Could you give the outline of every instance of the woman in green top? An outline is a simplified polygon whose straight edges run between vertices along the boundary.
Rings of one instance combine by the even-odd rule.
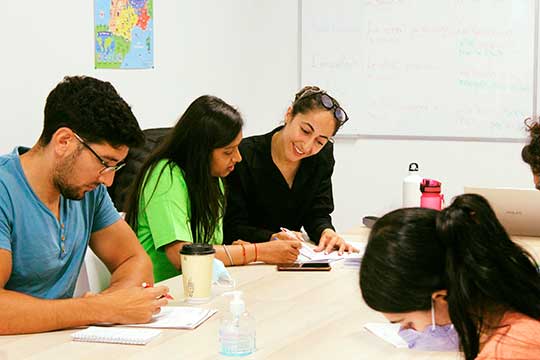
[[[214,244],[216,251],[216,257],[228,265],[241,265],[256,261],[271,263],[291,262],[295,260],[299,252],[300,242],[278,240],[261,244],[221,245],[223,240],[222,221],[226,203],[222,178],[228,175],[241,159],[238,147],[242,139],[243,120],[239,112],[219,98],[206,95],[198,98],[191,104],[165,139],[147,158],[133,184],[127,202],[126,219],[136,232],[141,243],[153,261],[155,281],[160,281],[180,274],[180,257],[179,252],[184,244],[193,242]]]

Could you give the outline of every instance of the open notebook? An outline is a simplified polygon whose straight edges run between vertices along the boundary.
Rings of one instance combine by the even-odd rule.
[[[171,306],[161,307],[161,312],[158,314],[153,316],[151,321],[149,323],[124,325],[123,326],[158,328],[183,329],[194,329],[213,315],[218,311],[215,309],[209,309],[194,307]]]
[[[195,307],[185,307],[167,306],[161,308],[161,312],[153,317],[149,323],[139,324],[132,324],[112,326],[92,326],[84,330],[75,333],[71,335],[74,341],[98,342],[128,344],[145,345],[156,336],[160,334],[160,330],[141,328],[157,328],[180,329],[194,329],[216,313],[217,309],[207,309]]]

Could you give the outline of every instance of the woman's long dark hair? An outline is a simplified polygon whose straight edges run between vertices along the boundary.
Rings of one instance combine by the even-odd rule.
[[[399,313],[431,309],[431,294],[438,290],[446,289],[450,317],[460,337],[460,345],[467,359],[473,359],[478,355],[480,334],[495,324],[490,321],[510,310],[522,313],[536,319],[540,319],[540,276],[536,262],[525,250],[511,240],[488,203],[482,196],[474,194],[466,194],[457,197],[449,207],[440,212],[430,209],[414,208],[400,209],[387,214],[376,222],[371,233],[360,270],[360,282],[363,298],[370,307],[380,312]]]
[[[175,164],[182,169],[187,186],[190,200],[190,223],[194,242],[208,243],[211,239],[217,226],[219,219],[223,216],[225,207],[225,197],[218,178],[212,176],[210,170],[212,151],[217,148],[225,147],[233,141],[241,131],[243,124],[242,118],[238,111],[217,97],[206,95],[198,98],[192,102],[162,144],[157,147],[145,161],[129,191],[126,202],[126,220],[137,232],[139,212],[151,201],[151,197],[139,208],[140,197],[146,184],[146,175],[151,173],[159,161],[164,159],[168,162],[159,175],[158,180],[166,169],[172,173],[172,168],[168,165]]]

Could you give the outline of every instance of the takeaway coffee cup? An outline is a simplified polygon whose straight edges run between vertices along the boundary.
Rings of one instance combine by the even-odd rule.
[[[190,303],[203,303],[209,301],[211,296],[213,262],[215,251],[212,245],[206,244],[185,244],[180,251],[183,284],[185,300]]]

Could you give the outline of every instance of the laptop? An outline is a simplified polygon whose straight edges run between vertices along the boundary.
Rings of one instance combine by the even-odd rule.
[[[464,193],[475,193],[481,195],[487,199],[496,214],[497,217],[506,230],[511,235],[532,236],[536,237],[540,236],[540,191],[533,189],[503,188],[473,187],[466,186]]]

